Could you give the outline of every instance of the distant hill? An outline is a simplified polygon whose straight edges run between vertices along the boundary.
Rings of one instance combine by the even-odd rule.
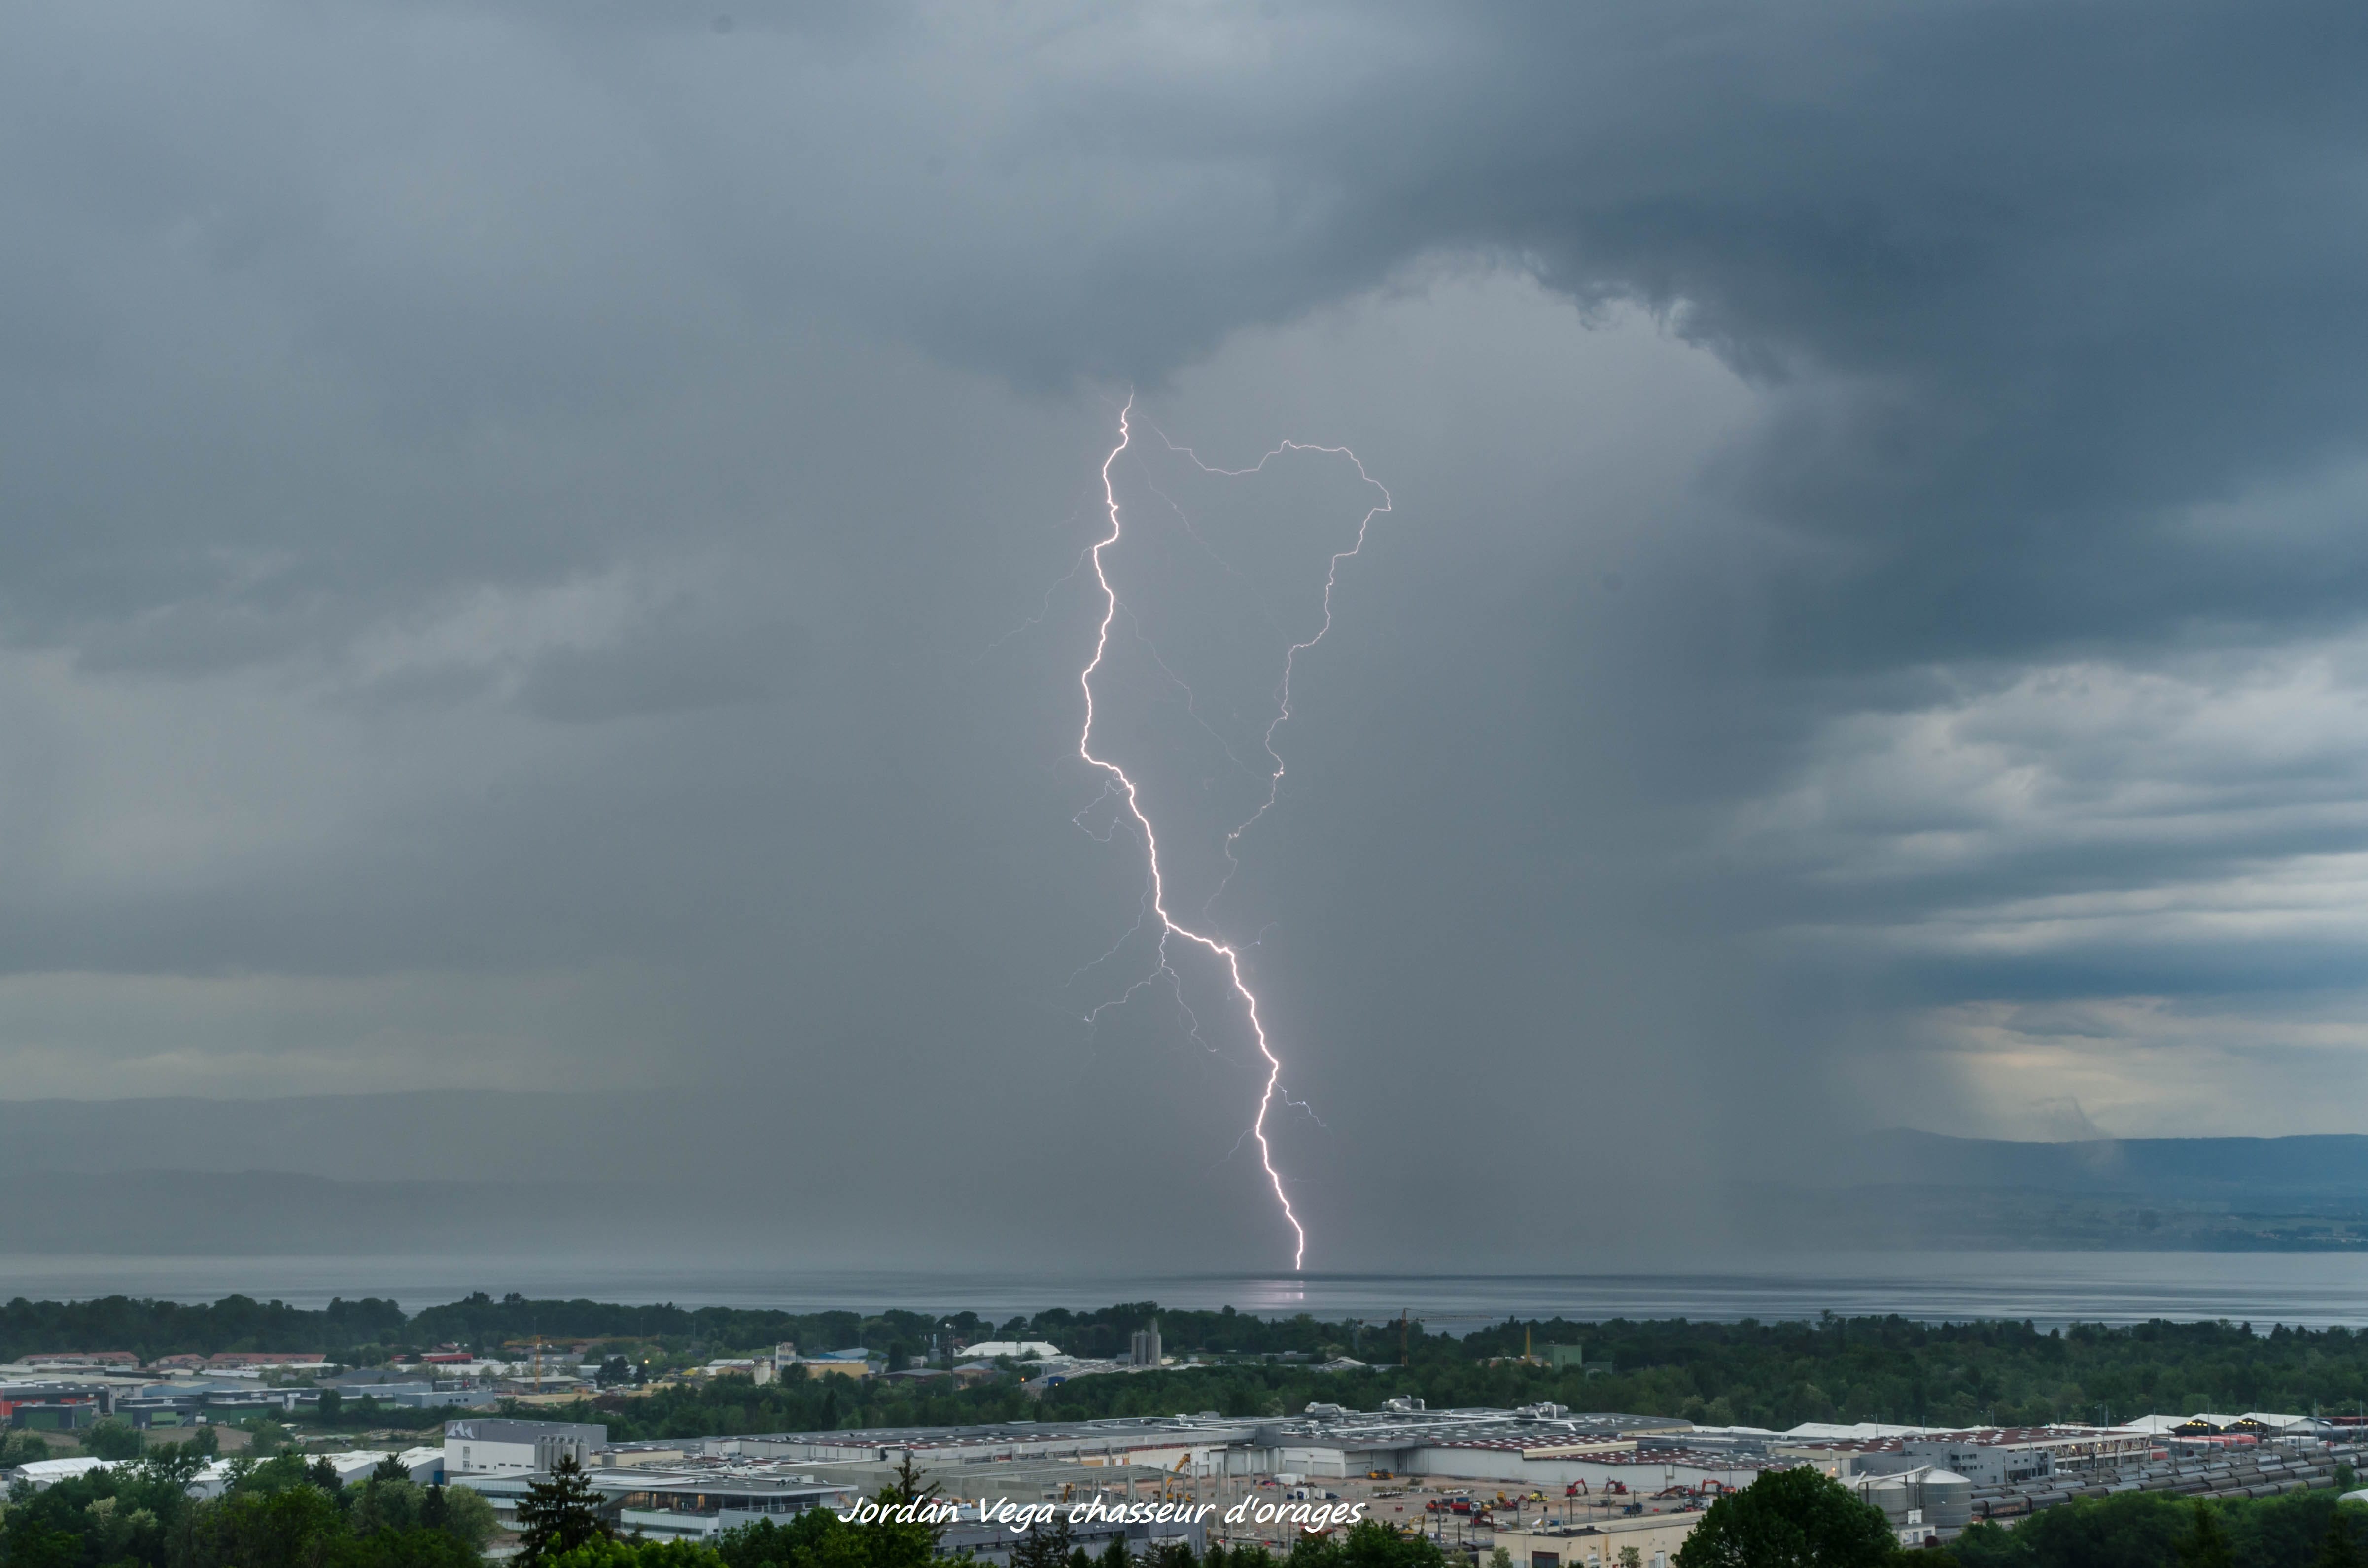
[[[1747,1227],[1822,1245],[2206,1250],[2368,1250],[2368,1135],[2152,1139],[2035,1142],[1967,1139],[1907,1130],[1880,1131],[1831,1151],[1820,1164],[1737,1188],[1738,1210]]]
[[[1896,1130],[1873,1134],[1847,1151],[1835,1173],[1850,1184],[1966,1185],[1990,1188],[2027,1188],[2055,1193],[2102,1194],[2252,1204],[2273,1200],[2368,1206],[2368,1135],[2317,1135],[2277,1138],[2197,1138],[2109,1140],[2045,1143],[1965,1139],[1916,1131]]]
[[[627,1094],[498,1092],[414,1093],[226,1100],[191,1098],[0,1101],[0,1255],[562,1253],[617,1244],[618,1237],[732,1256],[759,1222],[773,1235],[825,1234],[830,1225],[767,1183],[717,1178],[717,1153],[779,1147],[779,1107],[759,1097],[660,1098]]]
[[[652,1139],[618,1136],[652,1119],[637,1096],[474,1090],[233,1099],[165,1097],[106,1100],[0,1100],[0,1176],[36,1171],[98,1173],[139,1169],[222,1173],[280,1171],[347,1180],[480,1180],[547,1174],[598,1143],[606,1165],[652,1150]]]
[[[768,1096],[478,1090],[224,1100],[188,1098],[0,1102],[0,1253],[547,1251],[598,1244],[623,1232],[688,1244],[711,1233],[730,1251],[752,1233],[799,1241],[821,1235],[844,1173],[818,1162],[789,1191],[766,1180],[718,1179],[717,1165],[780,1149],[781,1101]],[[1736,1183],[1705,1235],[1821,1247],[2368,1251],[2368,1135],[2011,1142],[1897,1130],[1873,1133]]]

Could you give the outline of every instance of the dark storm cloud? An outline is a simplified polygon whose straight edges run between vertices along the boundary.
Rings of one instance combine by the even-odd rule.
[[[1169,1188],[1207,1178],[1262,1213],[1233,1165],[1237,1084],[1144,1017],[1097,1037],[1058,982],[1133,916],[1140,868],[1068,826],[1093,790],[1074,765],[1078,580],[1117,390],[1180,400],[1250,455],[1298,416],[1355,434],[1401,495],[1292,733],[1295,788],[1239,887],[1272,923],[1258,961],[1334,1127],[1287,1129],[1311,1201],[1374,1256],[1392,1244],[1359,1192],[1437,1218],[1478,1189],[1424,1194],[1406,1090],[1453,1054],[1504,1094],[1505,1147],[1548,1147],[1603,1087],[1686,1112],[1595,1119],[1588,1147],[1690,1150],[1819,1089],[1829,1042],[1925,1003],[2338,975],[2354,938],[2203,915],[2295,895],[2281,867],[2359,845],[2368,756],[2264,742],[2262,692],[2308,733],[2351,723],[2350,654],[2296,653],[2266,686],[2254,666],[2296,638],[2341,642],[2363,583],[2359,505],[2368,21],[2334,6],[469,6],[53,10],[0,23],[0,702],[19,747],[0,762],[0,1030],[64,1093],[92,1059],[202,1062],[304,1037],[328,1088],[508,1062],[510,1077],[789,1083],[825,1099],[910,1087],[923,1151],[1043,1120],[1078,1129],[1062,1153],[1030,1142],[998,1195],[920,1155],[881,1204],[960,1181],[962,1203],[1057,1191],[1064,1152]],[[1600,324],[1605,394],[1530,356],[1583,312]],[[854,1118],[804,1130],[814,1170],[877,1152]],[[1637,303],[1748,381],[1631,329]]]
[[[1348,37],[1338,13],[1292,7],[1247,79],[1218,82],[1142,57],[1044,122],[1128,149],[1142,165],[1249,169],[1202,215],[1210,227],[1154,258],[1105,241],[1095,281],[1172,339],[1100,361],[1122,334],[1023,321],[1030,343],[1067,342],[1089,369],[1150,373],[1234,323],[1322,298],[1427,246],[1478,245],[1524,256],[1579,301],[1634,297],[1668,312],[1677,330],[1791,395],[1744,480],[1757,507],[1842,552],[1787,601],[1779,634],[1796,658],[1863,664],[1920,654],[1963,657],[2068,640],[2151,638],[2180,627],[2348,615],[2363,584],[2358,535],[2290,539],[2184,529],[2182,511],[2357,451],[2368,389],[2351,369],[2368,350],[2368,299],[2356,281],[2368,234],[2359,174],[2368,112],[2354,85],[2368,56],[2368,19],[2341,6],[1598,6],[1395,11]]]
[[[1678,330],[1792,395],[1746,480],[1756,506],[1843,551],[1836,574],[1805,581],[1781,633],[1800,658],[1881,662],[1905,650],[1956,656],[2069,638],[2149,636],[2169,627],[2341,613],[2362,585],[2350,539],[2227,538],[2180,528],[2180,512],[2352,452],[2368,397],[2348,368],[2368,346],[2368,307],[2353,279],[2368,229],[2357,189],[2368,22],[2340,6],[1687,6],[1209,12],[1190,47],[1167,48],[1148,11],[1044,29],[1024,51],[991,35],[988,59],[1021,84],[985,107],[956,87],[936,113],[894,114],[815,146],[814,120],[775,121],[734,149],[689,115],[683,132],[734,191],[718,232],[746,269],[826,275],[940,349],[1022,378],[1156,377],[1245,322],[1282,319],[1438,247],[1485,247],[1524,258],[1580,301],[1637,298],[1668,312]],[[761,160],[812,152],[843,171],[825,209],[798,175],[751,194]],[[948,65],[906,36],[899,67],[858,62],[857,79],[918,88]],[[838,262],[780,259],[819,229]]]
[[[443,568],[536,573],[648,527],[613,494],[534,495],[485,530],[461,493],[511,479],[471,438],[577,437],[711,362],[757,317],[833,302],[952,356],[1040,387],[1083,376],[1155,380],[1244,324],[1283,320],[1444,248],[1521,257],[1581,302],[1636,298],[1784,394],[1782,418],[1739,478],[1755,507],[1831,547],[1781,601],[1777,638],[1794,659],[1857,665],[2342,612],[2362,585],[2352,535],[2237,540],[2180,526],[2182,511],[2352,450],[2368,396],[2350,369],[2368,345],[2356,267],[2368,231],[2356,187],[2367,22],[2340,6],[1621,6],[1462,10],[1292,7],[979,16],[744,6],[722,34],[703,11],[455,8],[401,17],[363,8],[302,23],[265,10],[178,40],[202,67],[143,115],[139,101],[172,42],[60,22],[18,65],[19,140],[45,153],[17,176],[19,267],[56,287],[18,291],[10,328],[28,370],[103,361],[135,332],[165,349],[163,376],[91,405],[17,403],[51,460],[15,464],[16,512],[74,518],[73,529],[14,542],[19,625],[125,597],[155,621],[104,639],[119,657],[219,658],[305,632],[322,608]],[[133,528],[159,470],[224,490],[211,553],[161,561]],[[324,419],[343,411],[413,449],[341,454],[380,483],[318,518]],[[149,455],[132,474],[93,473],[87,443],[116,421]],[[453,479],[404,461],[434,452]]]

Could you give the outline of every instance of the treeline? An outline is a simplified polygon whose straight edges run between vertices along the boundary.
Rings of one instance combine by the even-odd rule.
[[[1890,1421],[1938,1426],[2120,1420],[2148,1413],[2260,1410],[2368,1414],[2368,1336],[2342,1327],[2253,1333],[2249,1324],[2215,1322],[2039,1330],[2025,1323],[1928,1324],[1896,1317],[1827,1317],[1813,1323],[1694,1324],[1682,1321],[1509,1324],[1466,1338],[1457,1365],[1424,1369],[1415,1392],[1434,1391],[1440,1403],[1520,1403],[1543,1396],[1571,1404],[1681,1416],[1701,1422],[1785,1427],[1802,1421]],[[1485,1366],[1487,1356],[1518,1353],[1525,1332],[1536,1344],[1585,1342],[1588,1359],[1611,1362],[1610,1376]]]
[[[110,1568],[257,1568],[283,1564],[319,1568],[477,1568],[498,1527],[491,1504],[467,1488],[418,1487],[392,1461],[362,1483],[342,1487],[325,1459],[309,1463],[292,1451],[257,1462],[235,1460],[230,1483],[220,1498],[193,1499],[188,1486],[208,1457],[197,1445],[168,1445],[149,1450],[142,1460],[105,1467],[39,1490],[17,1486],[0,1507],[0,1562],[57,1568],[105,1563]]]
[[[1032,1339],[1053,1343],[1072,1356],[1111,1358],[1125,1354],[1133,1334],[1157,1318],[1165,1352],[1245,1356],[1292,1354],[1318,1358],[1346,1356],[1363,1360],[1393,1363],[1461,1355],[1463,1346],[1450,1335],[1429,1334],[1417,1319],[1321,1321],[1307,1313],[1271,1319],[1238,1312],[1232,1306],[1217,1310],[1178,1310],[1146,1301],[1077,1312],[1056,1308],[1024,1319],[1016,1317],[998,1326],[997,1339]]]
[[[2368,1560],[2368,1509],[2339,1504],[2335,1494],[2324,1491],[2262,1499],[2185,1501],[2157,1493],[2135,1493],[2109,1498],[2081,1500],[2045,1510],[2009,1529],[1988,1523],[1976,1524],[1952,1543],[1951,1553],[1964,1568],[2157,1568],[2174,1563],[2246,1564],[2250,1568],[2353,1568]]]
[[[1398,1348],[1398,1325],[1321,1323],[1307,1315],[1270,1321],[1232,1310],[1171,1312],[1152,1302],[1122,1303],[1085,1312],[1060,1309],[996,1323],[967,1310],[934,1316],[898,1309],[870,1315],[845,1311],[807,1313],[734,1308],[604,1303],[586,1300],[541,1300],[479,1293],[408,1315],[392,1300],[336,1301],[317,1311],[234,1295],[207,1306],[116,1296],[79,1302],[34,1302],[19,1297],[0,1310],[0,1360],[57,1351],[131,1350],[142,1356],[234,1351],[322,1351],[347,1364],[373,1364],[388,1356],[450,1343],[486,1353],[530,1340],[631,1342],[708,1353],[758,1349],[791,1341],[805,1352],[861,1347],[898,1359],[925,1350],[934,1335],[944,1351],[956,1340],[1019,1339],[1047,1341],[1077,1357],[1122,1355],[1133,1333],[1157,1316],[1170,1350],[1322,1355]],[[1425,1335],[1418,1324],[1408,1329],[1406,1342],[1427,1353],[1440,1353],[1454,1341]]]
[[[1414,1322],[1261,1318],[1231,1311],[1167,1310],[1147,1301],[992,1321],[972,1313],[810,1313],[477,1295],[408,1315],[385,1300],[338,1301],[317,1312],[234,1296],[204,1307],[118,1298],[68,1304],[15,1301],[0,1311],[0,1357],[58,1350],[131,1349],[143,1356],[244,1349],[321,1350],[351,1366],[449,1342],[488,1353],[528,1340],[598,1340],[679,1362],[795,1342],[803,1351],[864,1346],[898,1361],[939,1340],[1041,1339],[1079,1357],[1116,1356],[1156,1316],[1169,1353],[1241,1357],[1232,1363],[1068,1381],[1030,1400],[1009,1379],[962,1391],[934,1384],[827,1379],[757,1388],[727,1378],[713,1387],[599,1401],[602,1417],[640,1436],[729,1431],[1132,1415],[1211,1410],[1230,1415],[1278,1415],[1320,1399],[1370,1409],[1393,1395],[1419,1396],[1435,1408],[1540,1403],[1782,1428],[1805,1420],[2014,1425],[2247,1409],[2368,1414],[2368,1334],[2203,1322],[2042,1331],[2026,1323],[1926,1324],[1892,1316],[1782,1323],[1508,1320],[1456,1339]],[[1583,1346],[1588,1369],[1522,1360],[1552,1345]],[[1377,1365],[1342,1374],[1315,1371],[1319,1359],[1344,1355]]]
[[[2164,1323],[2043,1332],[2025,1323],[1926,1324],[1896,1318],[1827,1318],[1811,1324],[1513,1321],[1455,1340],[1415,1340],[1409,1363],[1399,1369],[1328,1374],[1288,1365],[1214,1367],[1142,1376],[1076,1379],[1051,1390],[1042,1400],[1043,1415],[1080,1417],[1214,1409],[1228,1415],[1277,1414],[1319,1399],[1370,1410],[1393,1395],[1420,1396],[1433,1408],[1557,1402],[1575,1409],[1611,1410],[1783,1429],[1804,1421],[1884,1421],[1947,1426],[2123,1420],[2141,1415],[2256,1410],[2368,1414],[2368,1333],[2278,1328],[2259,1336],[2238,1323]],[[1523,1363],[1520,1353],[1555,1344],[1584,1345],[1586,1360],[1610,1366],[1600,1372]]]
[[[612,1441],[625,1442],[666,1437],[723,1437],[877,1426],[977,1425],[1039,1416],[1039,1403],[1020,1390],[1018,1377],[965,1388],[950,1387],[950,1380],[910,1381],[824,1376],[758,1385],[743,1377],[718,1378],[691,1385],[671,1384],[630,1396],[610,1394],[570,1403],[506,1411],[528,1418],[603,1422]]]
[[[1059,1309],[996,1322],[966,1310],[935,1316],[898,1310],[868,1316],[850,1312],[806,1313],[712,1307],[625,1306],[585,1301],[530,1301],[514,1294],[496,1301],[481,1292],[451,1305],[426,1309],[407,1323],[407,1337],[414,1342],[492,1346],[531,1337],[633,1340],[749,1350],[789,1340],[808,1351],[860,1347],[893,1355],[920,1353],[934,1335],[948,1351],[954,1341],[1029,1340],[1051,1343],[1071,1356],[1106,1358],[1124,1355],[1133,1334],[1157,1318],[1167,1351],[1241,1355],[1297,1354],[1311,1357],[1344,1354],[1395,1361],[1402,1344],[1424,1354],[1452,1354],[1453,1339],[1427,1335],[1418,1322],[1410,1324],[1320,1322],[1309,1314],[1269,1320],[1227,1308],[1213,1311],[1166,1309],[1152,1301],[1122,1303],[1087,1311]]]
[[[243,1295],[232,1295],[211,1304],[192,1304],[116,1296],[76,1302],[32,1301],[19,1296],[0,1308],[0,1360],[50,1352],[129,1350],[149,1359],[166,1355],[233,1351],[309,1351],[381,1342],[401,1337],[407,1320],[397,1302],[381,1299],[333,1300],[324,1310],[303,1310],[275,1301],[260,1302]]]

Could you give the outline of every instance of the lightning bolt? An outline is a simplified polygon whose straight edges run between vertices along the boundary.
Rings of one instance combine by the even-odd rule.
[[[1176,939],[1201,949],[1218,962],[1241,1005],[1267,1071],[1254,1119],[1244,1136],[1257,1142],[1261,1165],[1283,1215],[1295,1235],[1293,1271],[1303,1268],[1308,1235],[1287,1195],[1267,1132],[1267,1119],[1277,1097],[1296,1107],[1281,1086],[1282,1062],[1266,1029],[1256,996],[1246,982],[1239,948],[1215,935],[1181,924],[1168,908],[1158,835],[1141,801],[1137,783],[1120,764],[1094,753],[1096,706],[1093,678],[1104,663],[1121,604],[1107,573],[1104,552],[1121,540],[1124,530],[1111,469],[1133,443],[1131,394],[1119,414],[1119,438],[1099,469],[1110,531],[1086,552],[1105,600],[1092,657],[1079,674],[1086,714],[1078,745],[1080,758],[1105,776],[1105,790],[1121,800],[1144,838],[1148,875],[1143,914],[1159,921],[1158,966],[1113,1006],[1164,972],[1178,987],[1177,1001],[1183,1006],[1179,981],[1168,962],[1168,944]],[[1188,448],[1178,447],[1161,432],[1162,442],[1209,473],[1238,477],[1261,471],[1270,460],[1286,452],[1310,451],[1348,457],[1362,480],[1383,495],[1360,521],[1354,544],[1331,557],[1323,598],[1322,626],[1313,636],[1290,647],[1277,690],[1277,715],[1265,731],[1264,743],[1271,766],[1268,796],[1254,812],[1228,835],[1224,849],[1229,869],[1216,891],[1219,895],[1238,866],[1235,852],[1239,838],[1275,804],[1285,767],[1274,744],[1276,733],[1290,717],[1290,684],[1297,656],[1322,640],[1332,625],[1332,598],[1341,562],[1361,550],[1373,517],[1391,509],[1388,492],[1367,473],[1360,460],[1349,449],[1283,442],[1249,469],[1229,470],[1209,466]],[[1204,917],[1218,894],[1213,893],[1202,911]]]
[[[1274,744],[1276,734],[1291,717],[1290,690],[1297,655],[1321,642],[1333,624],[1332,602],[1341,562],[1358,554],[1363,547],[1373,517],[1392,510],[1392,500],[1386,488],[1372,478],[1356,454],[1346,447],[1316,446],[1284,440],[1262,456],[1257,463],[1246,469],[1224,469],[1208,464],[1190,447],[1178,446],[1160,431],[1161,439],[1170,451],[1188,458],[1204,472],[1231,478],[1258,473],[1272,460],[1286,453],[1305,451],[1349,458],[1363,483],[1379,492],[1382,499],[1364,513],[1350,548],[1331,555],[1322,598],[1322,621],[1315,635],[1288,648],[1276,693],[1277,711],[1263,735],[1263,745],[1271,765],[1268,796],[1251,814],[1228,834],[1224,849],[1228,869],[1201,908],[1204,915],[1212,908],[1240,868],[1235,851],[1241,837],[1275,805],[1286,767]],[[1105,490],[1109,489],[1105,464]]]

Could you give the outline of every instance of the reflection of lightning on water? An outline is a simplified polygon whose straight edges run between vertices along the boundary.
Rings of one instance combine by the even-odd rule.
[[[1266,1032],[1256,997],[1246,983],[1237,947],[1178,923],[1167,907],[1158,840],[1134,780],[1117,764],[1092,751],[1095,702],[1092,678],[1104,661],[1120,606],[1102,557],[1124,531],[1110,470],[1131,444],[1132,396],[1119,416],[1120,441],[1106,457],[1100,472],[1110,531],[1086,552],[1106,600],[1093,655],[1079,676],[1087,711],[1078,748],[1080,757],[1107,777],[1103,800],[1117,799],[1142,834],[1146,854],[1147,883],[1135,925],[1105,959],[1114,955],[1149,917],[1160,921],[1157,966],[1117,998],[1093,1010],[1089,1022],[1166,976],[1196,1041],[1201,1040],[1198,1018],[1184,1003],[1180,980],[1167,960],[1171,937],[1199,948],[1221,962],[1231,988],[1240,1000],[1267,1071],[1255,1118],[1244,1136],[1257,1142],[1263,1169],[1295,1238],[1293,1269],[1303,1266],[1307,1234],[1287,1196],[1265,1129],[1274,1099],[1305,1109],[1281,1089],[1281,1062]],[[1362,481],[1382,495],[1361,518],[1353,545],[1332,555],[1324,588],[1322,623],[1314,635],[1289,647],[1276,692],[1277,710],[1262,739],[1271,766],[1266,799],[1227,835],[1224,849],[1228,870],[1201,910],[1205,917],[1238,868],[1236,848],[1241,836],[1276,803],[1285,766],[1274,744],[1277,733],[1290,718],[1290,687],[1297,655],[1322,640],[1332,625],[1332,598],[1341,562],[1360,551],[1374,516],[1391,509],[1390,496],[1349,449],[1283,442],[1248,469],[1228,470],[1207,465],[1189,448],[1178,447],[1162,434],[1162,442],[1208,473],[1235,477],[1258,472],[1276,456],[1302,451],[1348,457]],[[1191,699],[1191,693],[1152,649],[1153,660]],[[1190,716],[1207,729],[1194,706]]]

